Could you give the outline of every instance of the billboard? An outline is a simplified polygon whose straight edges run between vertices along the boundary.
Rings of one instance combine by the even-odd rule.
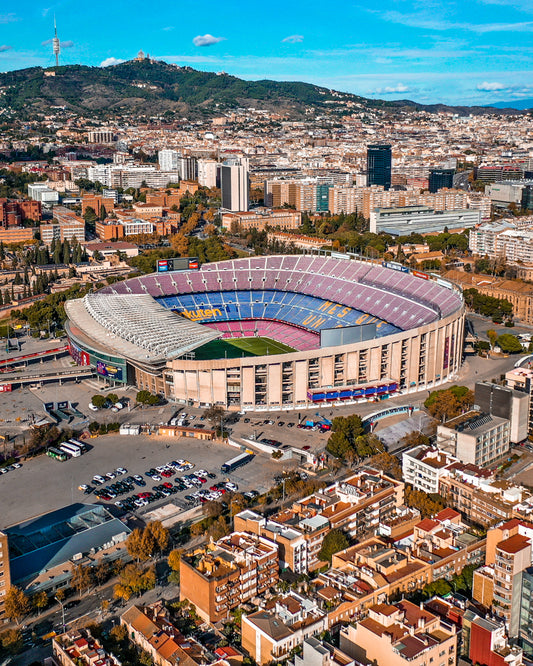
[[[320,334],[320,348],[335,346],[346,345],[375,339],[377,334],[377,323],[371,323],[357,326],[350,326],[325,329],[321,329]]]
[[[103,361],[97,361],[96,368],[98,374],[102,376],[111,378],[118,381],[122,381],[123,375],[122,368],[107,363]]]
[[[399,263],[395,262],[382,262],[382,266],[386,268],[387,268],[401,272],[405,272],[407,273],[409,272],[409,268],[404,266]]]
[[[68,346],[70,355],[77,364],[81,366],[90,366],[90,358],[88,353],[82,350],[76,345],[71,341]]]
[[[429,279],[429,275],[425,273],[418,271],[414,270],[410,273],[414,276],[423,279],[427,280]]]
[[[11,392],[12,390],[12,384],[0,384],[0,392]]]
[[[182,257],[180,258],[175,258],[161,259],[157,260],[157,264],[156,268],[158,273],[163,272],[177,271],[196,270],[199,268],[199,262],[197,257]]]

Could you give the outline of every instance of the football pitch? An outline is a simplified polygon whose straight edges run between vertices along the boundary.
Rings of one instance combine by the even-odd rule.
[[[231,338],[212,341],[195,350],[195,360],[210,360],[224,358],[237,358],[251,356],[276,355],[295,351],[295,349],[284,344],[267,337],[243,337],[239,338]]]
[[[248,352],[252,355],[261,356],[269,354],[282,354],[295,351],[294,349],[282,343],[267,337],[243,337],[239,338],[234,338],[226,339],[225,342],[238,348]]]

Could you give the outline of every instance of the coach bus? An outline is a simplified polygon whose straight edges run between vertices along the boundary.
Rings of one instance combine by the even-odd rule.
[[[77,446],[80,450],[82,454],[87,452],[88,449],[86,444],[85,444],[81,441],[77,439],[71,438],[68,443]]]
[[[221,472],[226,473],[231,472],[244,465],[250,462],[254,458],[254,454],[247,453],[243,453],[225,462],[221,467]]]
[[[59,448],[66,453],[72,457],[80,457],[81,455],[81,450],[76,446],[70,443],[66,442],[67,443],[62,443]]]
[[[51,447],[47,449],[47,455],[50,457],[54,459],[62,462],[67,460],[68,458],[67,454],[63,451],[53,447]]]

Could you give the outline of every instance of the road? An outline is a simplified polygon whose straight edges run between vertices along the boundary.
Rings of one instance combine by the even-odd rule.
[[[470,169],[469,171],[465,171],[461,172],[455,174],[453,180],[453,187],[456,189],[470,190],[469,177],[472,172]]]

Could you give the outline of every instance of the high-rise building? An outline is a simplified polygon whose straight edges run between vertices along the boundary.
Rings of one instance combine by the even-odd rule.
[[[519,643],[525,654],[530,660],[533,659],[533,567],[530,566],[522,571],[519,578],[519,604],[514,604],[512,609],[511,624],[510,630],[513,637],[518,637]]]
[[[216,160],[202,159],[197,162],[198,171],[197,175],[199,185],[212,188],[217,186],[217,180],[218,164]]]
[[[527,185],[522,189],[521,205],[521,209],[529,211],[533,211],[533,185]]]
[[[247,211],[249,207],[249,176],[247,160],[239,158],[234,158],[223,163],[221,167],[221,174],[222,208],[230,211],[239,212]]]
[[[177,151],[170,149],[166,149],[158,151],[158,161],[161,171],[174,171],[178,170],[179,161],[180,157]]]
[[[180,156],[178,159],[178,166],[177,166],[181,180],[194,181],[198,180],[198,163],[196,157],[186,157]]]
[[[430,171],[429,180],[429,189],[430,193],[435,193],[442,188],[446,188],[451,189],[453,186],[454,169],[434,169]]]
[[[375,145],[369,145],[367,149],[367,159],[368,185],[382,185],[385,189],[389,189],[391,185],[391,177],[392,155],[391,146],[387,144],[377,144]]]

